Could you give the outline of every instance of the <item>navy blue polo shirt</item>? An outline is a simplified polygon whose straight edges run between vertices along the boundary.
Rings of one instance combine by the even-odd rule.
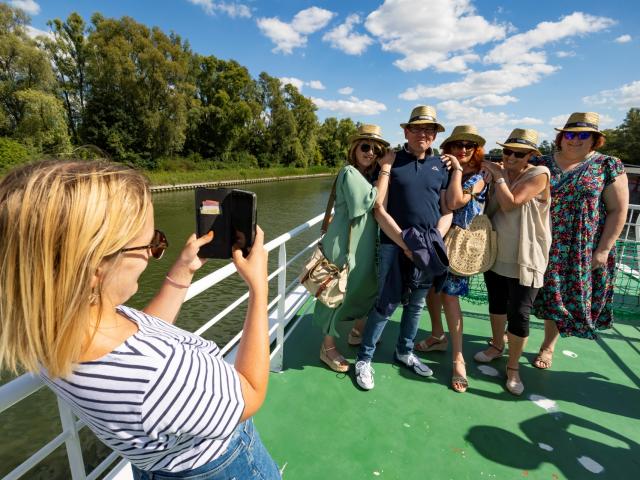
[[[402,230],[411,227],[416,227],[426,230],[430,227],[435,227],[441,216],[440,205],[440,192],[448,187],[449,175],[439,156],[431,156],[432,150],[428,151],[424,159],[420,160],[408,151],[406,147],[396,153],[396,158],[391,170],[387,206],[387,211],[396,222]],[[395,243],[381,231],[381,243]]]

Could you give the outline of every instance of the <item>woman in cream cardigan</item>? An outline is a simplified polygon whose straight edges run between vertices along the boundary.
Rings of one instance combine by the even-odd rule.
[[[484,274],[489,298],[489,308],[493,337],[487,349],[476,354],[474,360],[487,363],[502,355],[504,348],[504,330],[506,322],[509,347],[506,388],[512,394],[520,396],[525,389],[519,374],[519,359],[525,347],[529,333],[529,315],[538,290],[542,286],[544,274],[547,264],[551,238],[549,214],[550,194],[549,180],[550,174],[547,167],[530,165],[529,160],[537,152],[537,131],[524,129],[515,129],[503,145],[503,163],[482,162],[485,181],[492,184],[489,203],[487,210],[497,234],[498,251],[496,261],[491,270]]]

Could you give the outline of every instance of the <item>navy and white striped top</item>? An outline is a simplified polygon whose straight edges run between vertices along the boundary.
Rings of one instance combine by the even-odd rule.
[[[223,453],[245,409],[238,374],[233,367],[224,361],[216,344],[137,310],[121,306],[117,309],[137,324],[139,331],[110,353],[97,360],[74,365],[73,372],[67,378],[49,378],[43,370],[42,376],[49,387],[57,393],[103,442],[139,468],[146,471],[161,470],[175,472],[196,468],[209,462]]]

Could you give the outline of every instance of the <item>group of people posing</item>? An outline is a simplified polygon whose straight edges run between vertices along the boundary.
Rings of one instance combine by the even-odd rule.
[[[414,352],[446,351],[451,343],[453,367],[451,386],[455,392],[466,392],[468,384],[463,353],[463,315],[458,298],[469,293],[469,277],[447,272],[436,259],[450,228],[468,228],[476,215],[487,214],[497,235],[497,253],[493,265],[484,273],[492,335],[486,349],[474,353],[476,362],[491,362],[502,356],[508,343],[505,389],[520,396],[525,388],[519,373],[519,362],[528,339],[530,313],[544,320],[544,338],[533,364],[539,369],[551,368],[555,346],[560,334],[594,339],[597,331],[611,327],[615,264],[615,243],[625,224],[628,206],[628,184],[621,160],[596,152],[605,142],[596,112],[574,112],[557,132],[554,154],[540,155],[536,130],[515,128],[501,146],[503,155],[499,162],[485,160],[485,140],[473,125],[458,125],[440,145],[442,155],[434,155],[432,147],[438,134],[445,131],[431,106],[417,106],[402,127],[406,142],[399,151],[390,150],[377,125],[361,125],[352,139],[346,166],[337,174],[335,214],[320,244],[326,259],[337,265],[349,264],[344,302],[333,309],[317,301],[313,320],[324,332],[319,359],[335,372],[347,372],[351,366],[337,348],[337,321],[355,320],[347,340],[350,345],[359,346],[355,368],[356,383],[365,391],[374,388],[373,356],[387,322],[398,306],[403,306],[394,359],[421,376],[431,376],[433,372]],[[415,342],[425,301],[431,321],[431,336]],[[446,339],[441,316],[443,309],[450,337]]]
[[[258,478],[280,479],[279,469],[264,447],[251,419],[265,400],[269,368],[267,257],[260,228],[248,257],[234,247],[233,262],[250,289],[247,313],[234,365],[225,362],[218,345],[173,325],[195,272],[205,263],[197,253],[214,235],[190,236],[157,294],[142,311],[123,306],[138,290],[138,280],[151,259],[160,259],[169,244],[165,234],[155,228],[150,189],[146,177],[131,168],[105,161],[51,160],[17,167],[0,180],[0,370],[36,372],[104,443],[131,463],[135,480]],[[468,386],[462,349],[462,314],[458,298],[468,292],[469,278],[448,274],[442,239],[453,225],[465,229],[479,212],[490,214],[498,239],[497,260],[486,276],[493,338],[486,349],[475,354],[476,361],[490,362],[502,355],[508,340],[507,390],[517,395],[524,391],[517,364],[527,341],[530,311],[545,320],[545,337],[534,365],[549,369],[559,334],[593,338],[597,330],[611,326],[615,241],[624,225],[629,191],[621,161],[595,152],[604,142],[595,113],[573,113],[556,138],[557,153],[540,157],[535,131],[516,129],[503,144],[502,163],[484,162],[484,140],[472,126],[458,126],[442,144],[443,156],[432,156],[432,143],[443,130],[432,107],[419,106],[402,126],[407,142],[397,153],[391,150],[376,126],[362,125],[352,141],[347,163],[336,179],[335,214],[320,244],[329,262],[350,265],[345,299],[336,309],[317,303],[315,317],[325,333],[319,356],[333,371],[345,372],[350,367],[335,346],[337,321],[356,320],[347,340],[359,347],[355,369],[358,384],[365,390],[375,387],[372,360],[387,320],[402,302],[404,308],[394,357],[422,377],[433,373],[413,352],[453,349],[453,389],[462,393]],[[431,317],[433,335],[414,344],[426,296]],[[451,337],[447,341],[440,316],[443,308]]]

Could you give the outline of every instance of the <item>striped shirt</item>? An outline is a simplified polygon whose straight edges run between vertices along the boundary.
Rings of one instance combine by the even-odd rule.
[[[69,404],[74,412],[104,443],[140,469],[148,471],[161,470],[175,472],[196,468],[213,460],[224,452],[245,408],[238,373],[223,358],[216,344],[144,313],[121,305],[118,311],[136,323],[139,330],[114,350],[99,359],[74,365],[72,373],[66,378],[49,378],[43,370],[42,376],[49,387],[60,397]]]

